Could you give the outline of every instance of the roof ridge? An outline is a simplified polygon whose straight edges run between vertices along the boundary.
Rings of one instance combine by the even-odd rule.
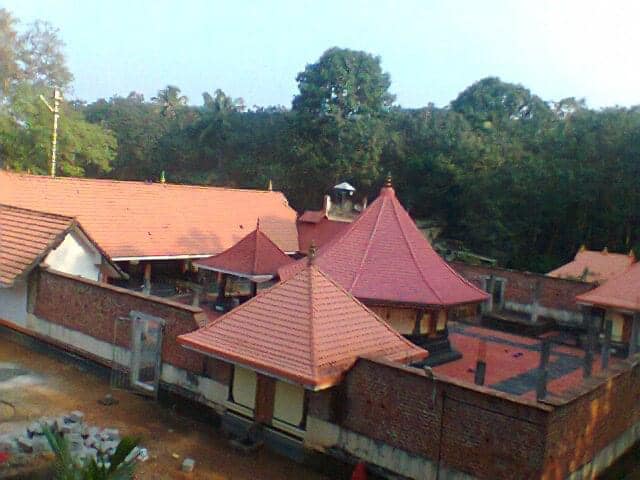
[[[123,180],[82,177],[69,177],[57,176],[53,178],[47,175],[40,175],[28,174],[20,172],[2,171],[0,174],[6,174],[10,176],[15,176],[42,181],[62,181],[69,182],[73,181],[88,182],[97,182],[105,184],[109,183],[114,184],[140,184],[150,186],[160,186],[166,188],[181,188],[208,189],[255,192],[258,193],[274,193],[283,195],[283,191],[245,188],[239,188],[223,186],[203,185],[197,185],[178,183],[147,182],[143,180]]]
[[[410,241],[408,239],[402,222],[400,222],[399,213],[392,199],[392,207],[395,213],[396,222],[397,222],[403,238],[408,248],[416,268],[419,272],[425,284],[433,293],[440,303],[444,305],[441,295],[432,287],[430,283],[427,279],[420,264],[417,259],[417,258]],[[412,221],[407,212],[408,220]]]
[[[315,333],[314,325],[315,321],[314,298],[314,285],[313,270],[318,268],[312,264],[307,267],[309,284],[309,305],[310,311],[309,315],[310,329],[309,339],[310,349],[311,373],[315,378],[318,374],[318,370],[316,354],[316,350],[314,345]]]
[[[57,218],[63,221],[71,221],[77,218],[74,216],[65,215],[54,213],[47,211],[20,207],[3,203],[0,203],[0,210],[5,209],[20,212],[30,212]]]
[[[362,268],[365,262],[371,247],[373,237],[377,230],[384,209],[386,205],[385,201],[386,197],[378,197],[382,199],[382,205],[379,211],[373,228],[371,232],[367,241],[367,245],[363,255],[357,272],[355,277],[352,282],[349,291],[353,290],[360,277],[362,273]]]

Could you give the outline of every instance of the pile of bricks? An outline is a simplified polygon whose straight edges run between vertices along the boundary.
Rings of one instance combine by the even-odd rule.
[[[44,433],[45,427],[64,438],[68,444],[72,456],[79,461],[85,461],[92,458],[98,462],[108,465],[111,457],[115,452],[120,440],[120,435],[118,429],[112,428],[101,428],[85,424],[83,412],[73,411],[68,414],[53,418],[49,417],[44,417],[30,424],[25,431],[0,436],[0,452],[5,452],[16,455],[37,455],[52,451]],[[128,455],[128,461],[138,457],[141,451],[137,447]]]

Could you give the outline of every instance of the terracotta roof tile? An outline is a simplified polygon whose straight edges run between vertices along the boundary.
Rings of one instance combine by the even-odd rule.
[[[344,232],[350,224],[349,222],[333,220],[327,218],[323,218],[318,222],[302,222],[299,220],[297,224],[299,243],[301,252],[307,253],[312,242],[315,243],[316,247],[321,247],[330,242],[336,237]]]
[[[244,276],[277,275],[278,269],[294,261],[288,256],[263,232],[258,224],[257,228],[246,236],[235,245],[216,256],[194,262],[199,267],[212,270],[238,274]]]
[[[217,254],[238,242],[254,227],[259,216],[264,231],[285,252],[298,251],[295,211],[289,207],[285,196],[279,192],[138,182],[71,178],[24,175],[0,171],[0,203],[76,217],[96,242],[113,258],[177,256],[208,256]]]
[[[307,210],[299,217],[298,221],[306,223],[318,223],[323,220],[327,218],[327,213],[323,210]]]
[[[640,311],[640,263],[635,263],[622,273],[610,279],[596,288],[576,297],[576,300],[580,303],[612,308],[618,308],[623,310]]]
[[[606,251],[600,251],[580,250],[572,261],[548,273],[548,276],[559,278],[573,278],[578,279],[584,276],[584,280],[588,282],[597,282],[601,283],[627,270],[635,261],[635,256],[632,254],[625,254],[609,253]]]
[[[433,306],[445,306],[481,302],[489,296],[457,274],[434,250],[397,199],[394,189],[390,186],[385,186],[376,200],[348,227],[320,250],[316,261],[319,267],[349,292],[362,301]],[[280,278],[287,279],[303,266],[302,261],[280,269]]]
[[[328,277],[314,265],[309,265],[287,281],[278,284],[238,307],[207,326],[191,333],[178,337],[179,343],[192,349],[302,384],[313,389],[325,388],[339,382],[344,372],[350,368],[359,356],[371,356],[406,363],[424,358],[429,354],[405,339]]]
[[[0,287],[11,287],[18,278],[25,274],[41,261],[50,250],[56,247],[75,224],[74,218],[69,217],[22,209],[4,205],[0,205]]]

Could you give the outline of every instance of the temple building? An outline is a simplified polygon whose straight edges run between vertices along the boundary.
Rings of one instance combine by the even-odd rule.
[[[460,276],[437,254],[397,199],[389,178],[379,196],[362,214],[341,233],[319,250],[316,263],[324,272],[398,331],[416,344],[427,348],[430,352],[429,363],[436,364],[460,357],[453,351],[448,340],[447,323],[450,314],[458,308],[471,306],[471,310],[488,298],[487,294]],[[305,266],[302,260],[279,270],[284,281]]]
[[[270,426],[301,438],[304,434],[308,396],[312,392],[327,389],[339,383],[360,356],[382,359],[407,365],[427,357],[428,352],[409,342],[331,279],[317,266],[313,264],[311,255],[304,268],[286,281],[279,283],[200,329],[178,337],[178,342],[187,348],[233,365],[227,404],[228,409],[246,419]]]
[[[588,282],[601,284],[627,270],[637,260],[632,250],[628,254],[610,253],[606,247],[601,251],[595,251],[589,250],[583,245],[576,254],[574,260],[551,271],[547,275],[552,277],[570,279],[580,280]]]
[[[216,273],[217,296],[214,308],[218,311],[227,311],[257,294],[259,286],[271,286],[278,273],[278,269],[293,262],[292,258],[285,254],[267,235],[261,228],[259,219],[256,228],[234,245],[215,256],[205,259],[195,261],[194,265],[199,269]],[[211,282],[205,280],[204,291],[208,292]],[[236,295],[229,295],[234,291]]]
[[[598,332],[605,332],[605,337],[609,335],[606,326],[609,320],[611,324],[610,343],[615,352],[621,355],[633,354],[638,352],[638,337],[640,330],[640,264],[635,263],[623,273],[611,279],[594,289],[577,296],[576,301],[587,309],[586,313],[594,323],[594,329]]]

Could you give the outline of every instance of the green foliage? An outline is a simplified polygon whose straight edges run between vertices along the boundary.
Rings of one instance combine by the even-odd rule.
[[[82,461],[74,457],[71,452],[67,441],[60,435],[51,431],[47,426],[43,426],[43,432],[55,456],[54,467],[54,480],[130,480],[134,478],[135,468],[135,460],[126,461],[127,456],[135,449],[140,440],[130,437],[126,437],[121,440],[108,462],[103,461],[99,456],[98,461],[92,458]]]
[[[389,74],[381,71],[380,58],[364,52],[334,47],[326,51],[316,63],[307,65],[304,71],[299,73],[296,79],[301,92],[293,100],[293,111],[315,115],[333,115],[345,118],[355,115],[376,115],[392,105],[394,98],[388,91],[391,82]]]
[[[387,170],[392,172],[399,196],[414,217],[428,220],[441,231],[441,240],[451,240],[471,251],[497,259],[505,266],[545,272],[570,258],[581,244],[597,249],[607,246],[612,251],[640,250],[640,191],[635,184],[640,172],[640,107],[590,110],[582,100],[569,97],[556,102],[545,101],[524,87],[489,77],[472,84],[445,108],[403,109],[393,105],[389,74],[382,71],[380,59],[364,52],[332,47],[297,75],[299,91],[290,110],[283,107],[246,108],[241,98],[235,98],[218,89],[213,94],[203,93],[203,106],[190,106],[177,86],[168,85],[148,102],[139,94],[100,100],[89,105],[63,103],[59,137],[59,172],[68,175],[107,176],[120,179],[158,179],[165,170],[168,181],[265,189],[271,180],[297,209],[318,208],[323,196],[337,182],[348,181],[357,188],[357,196],[374,198]],[[17,21],[5,10],[0,9],[0,166],[46,174],[50,152],[51,114],[37,98],[45,85],[67,86],[72,77],[65,66],[59,33],[46,23],[32,24],[23,35],[16,32]]]
[[[11,105],[0,111],[0,164],[13,170],[47,173],[51,151],[52,117],[51,113],[39,98],[39,94],[46,94],[46,90],[26,83],[19,83],[14,89],[11,99]],[[94,124],[87,122],[81,112],[67,102],[62,102],[58,138],[58,172],[64,175],[81,176],[87,174],[96,174],[109,171],[111,162],[116,156],[116,140],[112,133]]]

